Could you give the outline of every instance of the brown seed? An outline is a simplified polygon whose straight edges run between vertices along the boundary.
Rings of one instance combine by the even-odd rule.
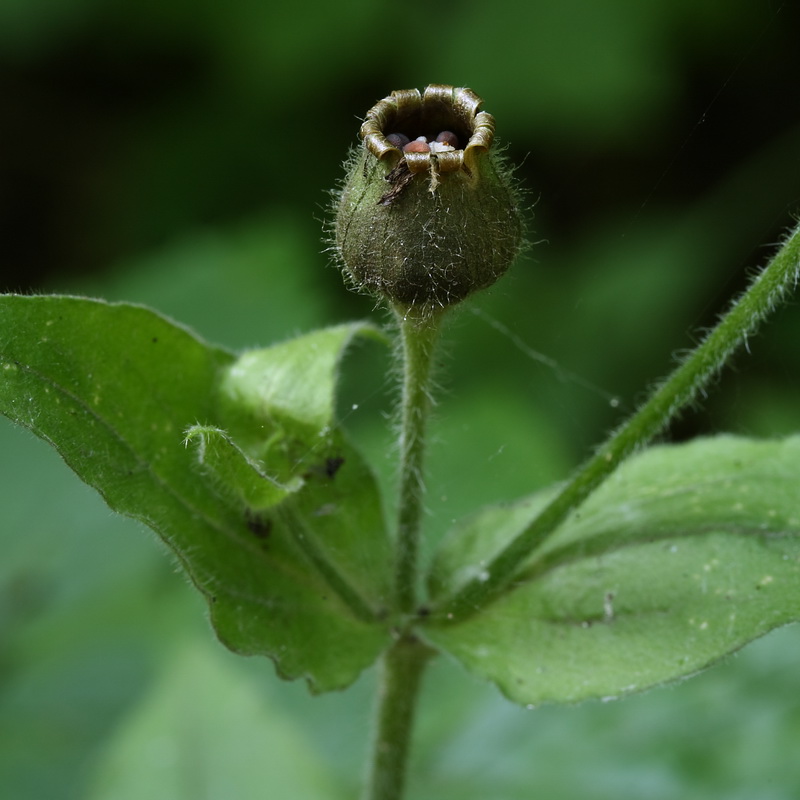
[[[436,141],[442,143],[449,145],[457,149],[459,148],[459,141],[457,136],[451,131],[447,130],[440,132],[436,138]]]
[[[402,149],[410,141],[409,137],[404,134],[400,133],[393,133],[386,136],[387,142],[398,149]]]
[[[415,140],[410,142],[403,147],[403,152],[408,153],[430,153],[430,146],[424,141]]]

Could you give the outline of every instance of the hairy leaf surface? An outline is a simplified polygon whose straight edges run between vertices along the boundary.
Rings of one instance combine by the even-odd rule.
[[[426,629],[430,640],[452,653],[472,671],[495,682],[509,698],[526,705],[622,695],[694,673],[772,629],[800,618],[800,436],[777,442],[758,442],[732,437],[718,437],[683,445],[654,447],[625,463],[524,565],[511,588],[488,607],[463,620],[440,621]],[[437,555],[431,582],[433,597],[443,597],[487,567],[493,554],[530,523],[547,498],[542,495],[509,507],[487,509],[453,529]]]
[[[223,420],[241,421],[229,394],[221,404],[220,385],[234,373],[247,376],[247,360],[205,343],[184,328],[143,307],[67,297],[11,296],[0,297],[0,411],[54,445],[78,475],[99,491],[112,508],[152,526],[176,554],[192,580],[208,599],[215,628],[221,640],[240,653],[270,655],[285,678],[306,677],[314,691],[347,686],[379,653],[388,635],[376,620],[385,583],[385,535],[377,489],[369,471],[333,424],[333,402],[336,368],[343,349],[363,326],[354,325],[316,333],[306,347],[299,338],[291,347],[295,357],[280,360],[281,380],[298,373],[295,399],[305,390],[318,414],[312,419],[304,413],[298,425],[264,401],[256,411],[274,421],[269,434],[275,453],[280,453],[275,474],[223,431]],[[264,362],[257,382],[269,378],[270,367]],[[358,535],[376,540],[372,548],[362,546]],[[291,460],[301,450],[307,458]],[[262,516],[268,508],[277,518]],[[349,553],[358,541],[358,554]]]

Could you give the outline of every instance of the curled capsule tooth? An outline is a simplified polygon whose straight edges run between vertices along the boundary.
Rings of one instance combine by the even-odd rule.
[[[410,141],[409,137],[404,134],[397,132],[399,133],[392,133],[386,136],[386,140],[393,146],[397,148],[402,150]]]
[[[431,152],[431,149],[427,142],[418,139],[408,143],[402,148],[404,153],[427,153]]]
[[[446,130],[439,133],[436,138],[437,142],[449,145],[455,149],[459,149],[459,139],[454,132]]]

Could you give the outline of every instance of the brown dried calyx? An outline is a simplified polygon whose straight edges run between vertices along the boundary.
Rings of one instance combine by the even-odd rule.
[[[370,109],[360,130],[363,145],[348,164],[349,172],[339,196],[335,226],[335,247],[346,275],[358,288],[384,296],[399,306],[445,307],[462,299],[475,290],[491,285],[503,274],[518,253],[522,239],[522,223],[517,194],[508,169],[491,149],[494,138],[494,118],[480,109],[481,99],[469,89],[431,84],[422,93],[417,90],[396,91]]]

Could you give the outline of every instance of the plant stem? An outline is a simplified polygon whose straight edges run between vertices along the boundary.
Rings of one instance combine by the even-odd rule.
[[[423,672],[428,660],[435,652],[409,634],[400,637],[383,656],[380,665],[376,723],[372,747],[372,758],[363,800],[399,800],[403,795],[410,739],[416,702]]]
[[[400,476],[398,506],[398,524],[395,543],[394,611],[401,616],[409,616],[415,610],[418,573],[417,566],[425,487],[423,467],[427,421],[432,403],[430,387],[433,350],[438,336],[441,315],[397,306],[395,310],[400,326],[403,366],[403,377],[400,446]],[[377,715],[370,770],[364,796],[365,800],[400,800],[403,793],[414,710],[422,674],[427,661],[435,652],[406,631],[398,631],[395,644],[382,655],[377,703]]]
[[[776,255],[716,326],[663,383],[658,386],[650,398],[584,465],[527,529],[510,542],[491,562],[482,577],[489,576],[485,581],[474,579],[466,584],[451,598],[433,611],[437,622],[457,622],[479,610],[508,587],[521,565],[589,494],[603,482],[630,453],[648,443],[675,415],[698,395],[726,362],[736,348],[744,342],[791,288],[796,287],[800,274],[800,225],[787,238]]]
[[[395,572],[395,610],[403,614],[411,613],[416,605],[419,538],[423,512],[423,500],[425,491],[423,466],[427,423],[432,402],[430,388],[432,357],[439,331],[441,315],[398,308],[397,313],[400,325],[403,361],[403,380],[400,449],[400,477]]]

